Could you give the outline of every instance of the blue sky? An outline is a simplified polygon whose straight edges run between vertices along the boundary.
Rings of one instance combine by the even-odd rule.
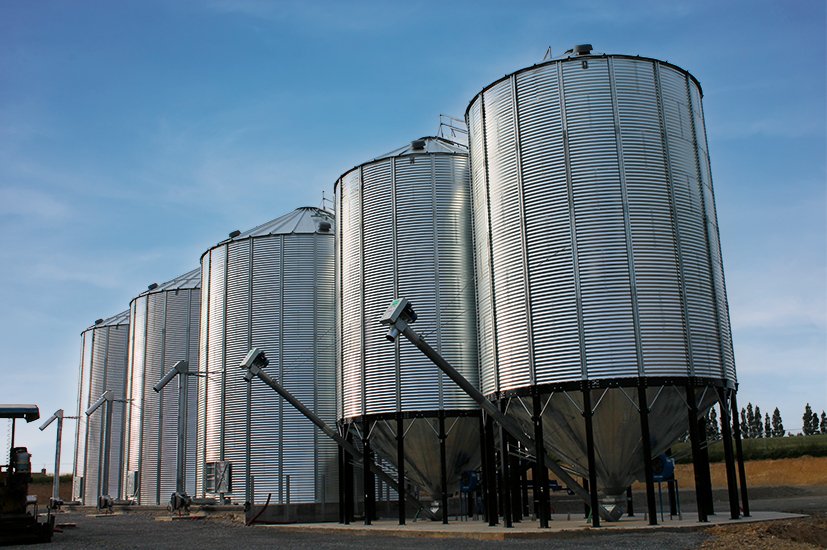
[[[167,280],[197,266],[200,254],[235,228],[246,229],[302,205],[318,205],[339,174],[357,164],[436,130],[440,112],[461,116],[473,94],[498,77],[541,60],[548,45],[556,55],[577,43],[591,42],[597,51],[645,55],[668,60],[689,70],[702,82],[740,384],[739,401],[758,403],[765,411],[780,406],[787,428],[800,428],[804,402],[827,410],[827,231],[825,107],[825,3],[821,0],[790,2],[655,1],[633,2],[267,2],[255,0],[153,1],[0,1],[0,402],[36,402],[45,417],[58,408],[75,411],[80,332],[97,318],[120,312],[150,282]],[[53,427],[43,434],[30,426],[19,429],[19,442],[30,445],[36,467],[53,467]],[[62,471],[71,470],[73,425],[66,432]]]

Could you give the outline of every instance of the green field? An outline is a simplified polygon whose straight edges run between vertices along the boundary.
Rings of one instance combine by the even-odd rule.
[[[771,438],[743,439],[744,460],[760,460],[769,459],[792,458],[803,456],[827,456],[827,434],[819,435],[783,437],[784,438]],[[688,442],[672,445],[672,451],[677,463],[691,463],[691,450]],[[715,441],[709,444],[709,454],[711,462],[720,462],[724,460],[723,453],[723,442]]]

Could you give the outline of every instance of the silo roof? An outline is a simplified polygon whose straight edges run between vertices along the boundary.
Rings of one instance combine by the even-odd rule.
[[[152,293],[156,293],[166,291],[170,291],[196,289],[200,288],[201,284],[201,268],[199,267],[169,281],[162,283],[151,289],[142,292],[139,296]]]
[[[399,157],[423,154],[469,155],[469,150],[467,146],[441,137],[431,136],[428,136],[413,140],[406,145],[379,156],[347,170],[341,175],[337,179],[334,185],[335,190],[338,186],[339,182],[343,176],[362,166],[375,162],[387,159]],[[415,147],[416,142],[421,142]]]
[[[431,154],[435,153],[452,154],[468,154],[468,147],[462,144],[448,140],[444,138],[431,136],[426,136],[413,141],[401,147],[373,159],[369,162],[390,158],[414,154]],[[419,142],[425,142],[421,148],[414,148],[414,143]]]
[[[86,330],[89,330],[109,326],[129,325],[129,310],[124,311],[105,319],[98,323],[96,323],[87,328]]]
[[[245,240],[245,239],[275,235],[302,234],[333,234],[332,230],[335,219],[334,213],[317,207],[306,206],[298,208],[289,213],[224,240],[209,249],[235,241]],[[328,222],[331,227],[326,231],[322,231],[319,227],[319,222]]]

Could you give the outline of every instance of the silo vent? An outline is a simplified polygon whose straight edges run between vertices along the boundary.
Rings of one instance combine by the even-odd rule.
[[[411,146],[413,150],[419,151],[424,150],[426,145],[426,141],[422,139],[418,139],[411,142]]]
[[[147,287],[149,291],[156,289],[158,286],[158,284],[156,283],[152,283]]]
[[[330,223],[325,221],[321,221],[318,225],[318,228],[320,232],[329,232],[331,228],[331,224]]]
[[[229,238],[232,239],[239,236],[241,234],[240,230],[235,230],[229,233]]]
[[[99,324],[103,323],[104,319],[96,319],[94,323],[95,325],[99,325]]]
[[[576,55],[586,55],[590,54],[593,48],[591,44],[581,44],[579,45],[575,45],[572,52]]]

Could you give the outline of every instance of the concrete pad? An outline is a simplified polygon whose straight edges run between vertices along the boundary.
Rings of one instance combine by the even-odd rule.
[[[701,523],[695,519],[683,518],[666,519],[655,526],[650,526],[642,515],[631,518],[625,517],[616,522],[601,522],[601,528],[594,528],[582,518],[569,519],[567,515],[558,515],[553,517],[548,529],[540,529],[536,521],[526,521],[515,523],[513,528],[507,529],[501,525],[490,527],[484,521],[454,521],[446,525],[441,523],[421,520],[416,522],[409,521],[406,525],[400,526],[397,521],[385,520],[374,521],[372,525],[366,527],[362,522],[348,525],[333,523],[258,525],[256,527],[289,532],[302,532],[319,534],[360,536],[380,534],[386,536],[421,538],[460,538],[476,540],[491,540],[498,541],[516,539],[536,539],[553,538],[556,533],[589,531],[593,533],[642,531],[653,530],[697,529],[718,525],[729,525],[806,517],[802,515],[777,512],[753,512],[751,517],[732,520],[726,515],[712,515],[709,522]]]

